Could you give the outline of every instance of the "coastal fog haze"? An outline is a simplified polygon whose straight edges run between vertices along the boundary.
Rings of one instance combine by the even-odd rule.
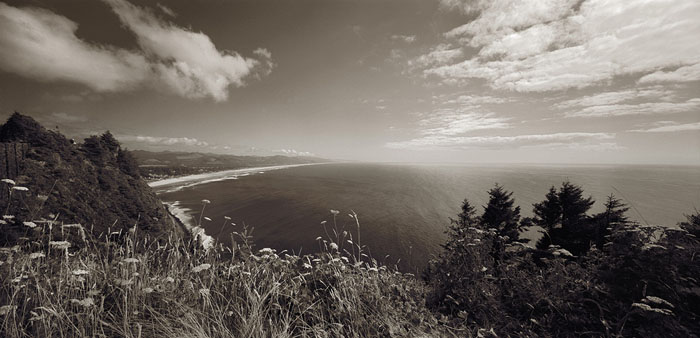
[[[0,0],[0,337],[590,337],[700,337],[700,1],[694,0],[39,0]]]

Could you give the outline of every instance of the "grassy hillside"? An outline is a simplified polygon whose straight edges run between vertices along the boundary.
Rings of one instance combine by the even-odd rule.
[[[0,142],[23,142],[30,146],[22,163],[19,175],[13,178],[15,185],[3,183],[0,188],[13,194],[0,194],[0,201],[4,214],[16,216],[12,219],[5,219],[0,238],[0,245],[13,245],[20,237],[24,236],[25,228],[19,220],[45,222],[80,223],[96,235],[109,232],[116,232],[137,226],[144,231],[158,236],[181,231],[162,204],[141,177],[135,162],[130,153],[121,148],[118,142],[109,133],[91,137],[78,144],[74,144],[57,132],[47,130],[29,117],[15,113],[0,129]],[[26,191],[19,191],[17,187],[26,187]]]

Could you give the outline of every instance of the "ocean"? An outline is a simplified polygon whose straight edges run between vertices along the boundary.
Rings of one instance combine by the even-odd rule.
[[[195,225],[201,211],[203,198],[212,202],[205,207],[204,213],[211,221],[203,220],[202,225],[207,234],[228,243],[232,231],[240,231],[243,225],[253,228],[253,238],[257,249],[267,247],[303,254],[318,251],[320,243],[316,237],[335,237],[334,233],[352,235],[355,242],[359,230],[362,244],[374,259],[407,271],[420,271],[431,257],[439,252],[440,245],[445,239],[444,232],[466,197],[480,212],[488,199],[487,191],[497,182],[512,192],[516,204],[521,206],[521,216],[532,216],[532,204],[543,200],[550,186],[560,186],[566,179],[580,186],[597,201],[590,212],[601,212],[606,197],[612,193],[632,207],[627,216],[640,223],[674,226],[700,206],[700,167],[599,165],[593,166],[527,165],[452,165],[333,163],[316,165],[245,170],[224,175],[199,177],[185,182],[176,180],[153,186],[161,199],[172,206],[185,223]],[[357,213],[360,227],[349,214],[353,212]],[[536,237],[537,233],[533,231],[525,236]],[[350,245],[343,241],[344,247],[350,251]],[[338,210],[339,214],[335,216],[329,210]]]

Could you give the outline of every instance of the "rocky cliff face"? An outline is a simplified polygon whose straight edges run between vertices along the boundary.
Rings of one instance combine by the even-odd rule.
[[[0,157],[11,157],[17,170],[0,183],[0,212],[5,215],[0,223],[0,245],[5,246],[31,234],[31,222],[38,224],[52,220],[57,224],[80,223],[92,238],[103,238],[106,234],[136,227],[140,231],[162,238],[173,232],[179,235],[183,232],[169,214],[163,205],[140,176],[136,162],[130,152],[124,150],[109,132],[99,136],[92,136],[77,144],[57,132],[46,129],[30,117],[15,112],[0,129],[0,142],[10,145],[22,144],[25,150],[20,158],[7,152]]]

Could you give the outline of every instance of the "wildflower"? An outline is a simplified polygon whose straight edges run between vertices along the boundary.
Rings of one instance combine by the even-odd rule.
[[[16,217],[13,215],[3,215],[2,218],[8,220],[13,219]]]
[[[481,272],[485,272],[489,269],[488,268],[484,266],[481,268]]]
[[[204,220],[208,221],[212,221],[212,219],[208,217],[204,217],[203,216]]]
[[[263,248],[258,251],[258,253],[263,254],[274,254],[275,250],[270,248]]]
[[[17,306],[9,305],[3,305],[5,306],[0,306],[0,316],[16,312]]]
[[[331,209],[330,212],[334,215],[338,215],[339,213],[339,211],[337,210]]]
[[[138,259],[134,258],[127,258],[122,260],[123,263],[139,263],[140,261]]]
[[[7,224],[9,224],[4,220],[0,220],[0,224],[4,225]]]
[[[50,241],[49,244],[52,247],[56,249],[68,249],[71,245],[71,243],[67,241]]]
[[[328,222],[325,220],[323,221],[319,224],[324,225]]]
[[[224,219],[227,220],[231,220],[231,217],[227,216],[224,216]]]
[[[202,204],[209,204],[211,203],[210,200],[206,199],[204,199],[200,202],[202,202]]]
[[[37,226],[37,224],[33,222],[29,221],[26,221],[22,223],[24,224],[24,225],[30,228],[36,228]]]
[[[72,274],[76,276],[86,275],[90,273],[86,270],[82,269],[77,269],[72,271]]]
[[[29,189],[25,187],[19,186],[14,186],[10,189],[20,191],[28,191]]]
[[[323,237],[319,236],[315,239],[318,241],[322,240],[322,238]]]
[[[338,249],[338,245],[336,243],[332,242],[331,242],[329,246],[331,250],[335,250],[336,252]]]
[[[42,252],[34,252],[36,253],[31,253],[29,256],[29,258],[33,260],[36,259],[45,257],[45,254]]]
[[[201,264],[193,268],[192,271],[196,273],[207,270],[211,267],[211,265],[207,263],[203,263],[205,264]]]
[[[74,304],[76,304],[85,307],[90,307],[94,305],[94,300],[90,297],[84,299],[83,300],[73,299],[69,300]]]
[[[14,185],[16,184],[14,180],[7,178],[0,180],[2,182],[10,185]]]

